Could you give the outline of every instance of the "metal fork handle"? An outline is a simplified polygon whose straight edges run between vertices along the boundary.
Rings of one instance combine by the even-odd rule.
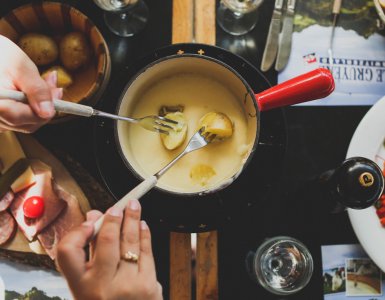
[[[54,99],[53,102],[56,111],[59,112],[75,115],[90,117],[94,115],[96,111],[92,107],[76,103],[66,101],[58,99]],[[0,89],[0,99],[11,99],[20,102],[24,103],[28,103],[28,99],[24,93],[20,91]]]
[[[137,123],[140,121],[138,120],[133,118],[120,116],[118,115],[108,113],[97,110],[94,109],[94,111],[93,115],[101,117],[110,118],[115,120],[119,120],[126,121],[133,123]]]
[[[207,145],[207,143],[200,133],[200,131],[197,131],[191,138],[184,150],[168,164],[155,174],[154,176],[159,179],[166,171],[170,168],[182,157],[186,154],[199,149]]]
[[[158,179],[167,171],[182,157],[186,154],[190,152],[191,151],[186,151],[186,149],[182,152],[169,163],[159,171],[155,174],[153,175]]]

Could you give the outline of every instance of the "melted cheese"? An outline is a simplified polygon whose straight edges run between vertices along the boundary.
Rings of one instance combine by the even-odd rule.
[[[181,105],[185,106],[184,113],[188,123],[188,131],[186,140],[181,146],[172,151],[165,149],[158,134],[144,129],[139,126],[122,122],[118,123],[119,138],[124,155],[142,177],[146,177],[156,173],[180,153],[187,144],[190,138],[198,129],[198,123],[201,117],[207,113],[213,111],[225,113],[234,122],[234,134],[230,139],[209,145],[204,148],[188,154],[162,176],[157,185],[163,189],[185,193],[200,192],[219,185],[241,170],[245,159],[249,155],[252,145],[247,144],[247,121],[245,113],[240,103],[227,87],[214,79],[200,75],[185,73],[165,78],[152,85],[138,100],[133,111],[122,112],[134,117],[140,117],[148,115],[157,115],[160,107],[164,105],[170,106]],[[206,186],[202,186],[190,177],[191,170],[198,164],[210,166],[215,173],[208,181]]]

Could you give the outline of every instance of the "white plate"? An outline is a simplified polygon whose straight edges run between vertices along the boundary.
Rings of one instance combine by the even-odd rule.
[[[347,154],[347,158],[358,156],[366,157],[377,163],[382,170],[384,168],[385,150],[383,144],[385,136],[385,96],[370,109],[361,121],[356,130],[351,140]],[[353,228],[361,244],[369,256],[378,266],[383,271],[385,271],[385,229],[380,223],[374,207],[370,207],[363,210],[358,210],[348,209],[348,214]]]

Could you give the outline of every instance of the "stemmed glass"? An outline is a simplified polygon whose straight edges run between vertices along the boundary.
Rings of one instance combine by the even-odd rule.
[[[300,290],[308,284],[313,272],[313,260],[311,254],[304,244],[294,238],[283,236],[278,236],[267,240],[261,244],[255,252],[250,252],[247,257],[246,261],[246,265],[250,275],[255,280],[263,287],[270,292],[279,295],[287,295],[292,294]]]
[[[149,11],[147,6],[143,0],[93,0],[97,5],[105,11],[104,15],[104,19],[107,26],[111,31],[117,35],[124,37],[128,37],[133,35],[137,33],[142,30],[145,26],[147,22],[149,15]]]
[[[221,0],[219,7],[217,11],[217,21],[223,30],[233,35],[241,35],[245,34],[250,31],[254,28],[258,20],[258,7],[262,4],[263,0]]]

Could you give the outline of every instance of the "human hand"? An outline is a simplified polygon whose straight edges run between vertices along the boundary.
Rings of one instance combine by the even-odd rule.
[[[20,48],[10,40],[5,37],[0,35],[0,47],[1,51],[0,62],[0,88],[5,89],[19,90],[25,93],[28,99],[29,104],[20,103],[13,100],[0,100],[0,131],[10,130],[29,133],[34,131],[47,122],[54,116],[55,112],[52,101],[53,98],[62,98],[62,89],[56,88],[57,74],[53,73],[45,80],[42,79],[36,66]]]
[[[116,207],[110,208],[106,213],[105,218],[99,233],[90,246],[90,258],[87,262],[84,248],[92,236],[94,223],[101,216],[100,212],[92,211],[87,214],[87,221],[66,235],[61,241],[58,246],[57,262],[60,269],[66,278],[74,298],[80,300],[92,300],[96,299],[111,300],[115,299],[136,300],[162,300],[162,286],[157,281],[154,261],[151,244],[151,236],[148,226],[144,221],[140,221],[141,209],[138,200],[131,200],[124,212]],[[139,255],[137,263],[122,259],[123,254],[129,252]]]

